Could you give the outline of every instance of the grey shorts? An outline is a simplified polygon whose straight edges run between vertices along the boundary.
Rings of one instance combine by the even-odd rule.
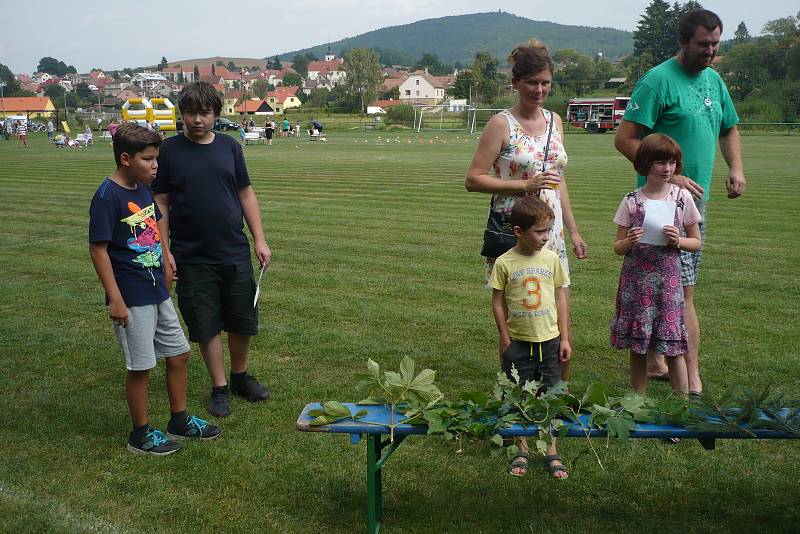
[[[699,227],[701,235],[701,249],[697,252],[681,251],[681,262],[682,286],[695,286],[699,273],[705,239],[706,213],[706,202],[702,200],[697,200],[696,205],[702,217]]]
[[[171,299],[167,298],[163,303],[156,304],[128,307],[128,322],[125,328],[118,325],[114,326],[116,335],[124,356],[127,369],[131,371],[139,371],[152,369],[156,364],[156,357],[167,358],[181,355],[190,351],[190,346],[183,332]]]
[[[511,344],[502,355],[502,370],[509,378],[513,380],[511,373],[512,365],[518,372],[521,385],[528,381],[536,380],[542,384],[539,393],[561,380],[561,371],[559,363],[560,343],[560,336],[542,343],[511,339]]]

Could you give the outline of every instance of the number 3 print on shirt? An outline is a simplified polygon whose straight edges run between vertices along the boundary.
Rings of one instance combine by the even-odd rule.
[[[541,292],[540,279],[537,277],[526,277],[522,282],[524,289],[525,287],[529,296],[523,300],[523,306],[527,309],[534,310],[539,308],[541,304]]]

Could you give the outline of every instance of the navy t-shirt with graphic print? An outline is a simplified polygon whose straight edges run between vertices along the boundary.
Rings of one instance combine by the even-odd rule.
[[[108,242],[108,253],[117,284],[127,307],[161,303],[170,297],[165,284],[162,263],[162,250],[157,221],[161,216],[149,186],[139,184],[135,190],[128,189],[106,178],[99,187],[92,198],[89,213],[89,243]]]
[[[229,264],[248,260],[250,256],[250,246],[244,231],[243,211],[238,192],[251,184],[247,170],[241,145],[231,137],[223,134],[215,134],[213,141],[208,144],[195,143],[182,135],[174,136],[165,140],[160,149],[157,176],[152,185],[153,194],[167,194],[169,198],[170,249],[178,265],[182,263],[199,264]]]

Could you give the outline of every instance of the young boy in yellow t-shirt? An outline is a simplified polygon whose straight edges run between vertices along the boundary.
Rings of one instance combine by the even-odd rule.
[[[556,253],[542,249],[547,241],[550,228],[554,221],[554,213],[546,203],[535,197],[527,197],[515,203],[509,218],[518,244],[497,259],[489,282],[493,290],[492,307],[499,334],[499,351],[502,369],[510,378],[512,366],[516,368],[522,384],[531,380],[541,381],[543,390],[560,380],[560,362],[571,358],[569,305],[566,289],[571,283]],[[545,458],[545,465],[552,477],[560,479],[567,478],[568,472],[556,450],[556,440],[554,436]],[[519,438],[516,443],[519,450],[509,466],[509,473],[514,476],[524,476],[527,471],[529,457],[527,440]]]

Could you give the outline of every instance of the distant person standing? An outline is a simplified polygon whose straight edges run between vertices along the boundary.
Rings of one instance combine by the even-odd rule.
[[[718,16],[711,11],[699,10],[684,15],[679,24],[679,38],[680,50],[677,55],[648,71],[637,83],[615,138],[615,147],[632,162],[644,136],[654,132],[666,134],[677,141],[683,153],[683,174],[674,176],[673,183],[688,190],[697,200],[697,207],[701,215],[700,230],[704,241],[706,213],[717,142],[729,169],[726,185],[729,198],[736,198],[744,192],[746,184],[742,162],[739,133],[736,125],[739,119],[726,86],[716,71],[710,68],[719,48],[723,26]],[[693,298],[702,252],[702,245],[698,252],[681,251],[682,277],[688,338],[687,366],[689,392],[695,394],[703,392],[698,363],[700,328]],[[652,378],[666,377],[667,369],[663,358],[649,357],[648,376]],[[644,185],[644,177],[638,176],[638,186]]]
[[[282,136],[285,137],[289,137],[290,123],[288,119],[289,118],[284,118],[282,122]]]
[[[23,120],[17,120],[17,134],[19,138],[22,145],[26,148],[30,148],[27,141],[27,122]]]
[[[54,125],[52,121],[52,119],[48,119],[47,126],[48,140],[52,141],[54,134],[55,128],[54,130]]]
[[[267,140],[268,145],[271,146],[274,133],[276,125],[271,119],[267,119],[265,126],[265,136]]]
[[[98,117],[97,120],[97,128],[98,132],[101,132],[102,130],[102,118]]]

